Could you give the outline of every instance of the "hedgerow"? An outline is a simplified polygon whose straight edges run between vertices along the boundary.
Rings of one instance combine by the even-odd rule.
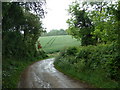
[[[60,68],[62,70],[68,72],[66,71],[72,70],[79,75],[79,73],[84,72],[96,72],[97,71],[101,72],[100,77],[100,79],[103,75],[105,79],[109,78],[109,80],[113,80],[114,81],[119,82],[120,78],[120,68],[119,70],[120,64],[118,63],[119,59],[119,55],[117,51],[117,44],[116,44],[112,43],[114,44],[109,44],[94,46],[89,46],[85,47],[87,46],[73,47],[73,48],[71,47],[63,50],[60,54],[56,59],[54,63],[56,67]]]

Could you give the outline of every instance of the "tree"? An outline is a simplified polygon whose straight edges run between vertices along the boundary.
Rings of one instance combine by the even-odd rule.
[[[42,23],[40,19],[41,17],[39,16],[43,16],[43,8],[42,10],[41,6],[39,8],[39,5],[41,5],[43,4],[28,2],[29,3],[13,2],[3,2],[2,6],[3,16],[3,21],[2,19],[3,24],[2,33],[3,33],[2,37],[3,45],[3,57],[9,58],[8,57],[20,58],[21,56],[25,58],[26,56],[26,58],[30,57],[34,57],[36,54],[36,49],[35,45],[38,38],[43,30],[42,25]],[[36,14],[31,13],[31,9],[32,10],[37,13],[34,13]]]
[[[69,13],[71,14],[71,18],[66,22],[69,24],[69,27],[67,31],[76,38],[79,39],[81,39],[83,45],[83,41],[86,42],[92,42],[88,44],[105,43],[116,42],[117,37],[115,36],[117,35],[116,30],[116,23],[117,23],[113,14],[113,10],[116,6],[116,4],[113,4],[112,0],[111,2],[102,1],[104,2],[83,2],[83,4],[78,4],[78,2],[76,2],[71,5],[70,4]],[[88,27],[86,26],[87,25],[88,25]],[[90,8],[92,9],[89,9]],[[85,24],[86,23],[86,25]]]
[[[93,34],[93,38],[96,38],[97,39],[97,43],[102,43],[100,42],[104,43],[116,41],[116,31],[115,33],[116,21],[114,15],[112,14],[113,10],[111,10],[117,6],[115,5],[111,2],[91,2],[90,5],[92,9],[89,13],[89,17],[91,18],[93,23],[95,27],[95,29],[92,34]]]
[[[115,18],[117,22],[117,28],[116,26],[117,32],[117,41],[118,47],[117,45],[118,54],[116,58],[116,67],[119,67],[117,68],[118,74],[116,75],[120,76],[120,2],[119,0],[117,4],[117,9],[113,9],[114,14],[113,12],[114,16],[115,14]],[[120,85],[120,77],[118,79],[119,83],[119,87]]]
[[[51,31],[47,33],[47,32],[42,35],[44,36],[50,36],[63,35],[67,35],[67,32],[64,30],[62,29],[58,30],[55,29],[51,30]]]
[[[117,10],[114,10],[114,14],[117,22],[117,32],[118,36],[117,40],[119,53],[120,55],[120,0],[117,5]]]
[[[94,25],[92,23],[91,19],[89,18],[87,13],[85,9],[79,6],[81,5],[77,2],[74,2],[73,4],[69,6],[69,10],[67,11],[71,14],[71,18],[67,20],[67,22],[69,25],[69,26],[68,30],[67,30],[69,34],[73,35],[75,38],[80,39],[81,39],[82,46],[83,45],[90,45],[94,44],[93,40],[94,41],[92,38],[92,34],[91,33],[94,29]]]

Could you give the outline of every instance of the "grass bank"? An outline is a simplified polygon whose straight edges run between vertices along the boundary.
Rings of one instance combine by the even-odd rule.
[[[100,72],[100,70],[96,71],[92,72],[94,71],[84,71],[80,73],[76,73],[76,70],[75,69],[71,69],[71,68],[68,70],[63,69],[58,66],[55,65],[55,68],[66,75],[70,77],[83,83],[86,85],[88,85],[88,89],[89,87],[92,88],[114,88],[118,87],[118,83],[115,81],[102,76],[101,73],[103,73],[103,71]]]
[[[43,59],[34,58],[32,59],[27,60],[19,59],[20,60],[12,59],[5,59],[5,61],[3,61],[2,66],[2,88],[17,88],[19,80],[20,80],[20,76],[21,74],[24,70],[25,69],[31,64],[38,61],[43,60]],[[49,57],[44,58],[46,59]]]
[[[120,88],[119,83],[120,72],[119,69],[119,65],[120,64],[116,63],[118,58],[117,57],[119,56],[116,49],[116,45],[114,44],[110,44],[112,45],[104,45],[81,47],[74,47],[68,48],[62,51],[61,52],[59,56],[56,59],[54,63],[55,67],[60,71],[71,77],[86,83],[96,88]]]

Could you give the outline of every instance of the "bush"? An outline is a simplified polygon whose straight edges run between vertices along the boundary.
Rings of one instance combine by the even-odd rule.
[[[119,61],[119,57],[120,57],[117,51],[116,46],[118,44],[113,43],[113,44],[100,45],[96,46],[90,46],[84,47],[82,46],[78,48],[74,47],[68,48],[64,50],[59,54],[61,55],[57,57],[55,62],[54,64],[60,68],[65,71],[64,69],[65,67],[66,71],[70,69],[71,69],[77,73],[86,72],[88,71],[93,72],[99,71],[104,73],[104,78],[108,78],[112,80],[114,80],[118,82],[120,79],[119,80],[120,75],[120,71],[119,69],[120,63],[118,63]],[[69,67],[69,69],[66,68]],[[102,74],[101,75],[102,77]]]

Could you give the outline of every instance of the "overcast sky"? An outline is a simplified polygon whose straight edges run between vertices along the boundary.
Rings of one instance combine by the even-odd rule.
[[[68,18],[68,13],[66,9],[68,9],[68,8],[71,3],[72,2],[76,0],[46,0],[47,4],[46,2],[47,13],[44,19],[43,20],[43,24],[45,25],[42,25],[46,28],[47,32],[48,32],[53,29],[59,29],[57,30],[62,29],[67,29],[68,25],[66,22],[66,21]],[[81,1],[102,1],[104,0],[78,0]],[[108,2],[112,0],[106,0],[104,1],[109,1]],[[114,0],[116,1],[118,0]]]
[[[44,27],[48,29],[46,29],[47,31],[47,32],[53,29],[67,29],[68,26],[67,25],[66,21],[68,18],[68,13],[66,9],[67,9],[69,5],[72,1],[76,1],[74,0],[46,0],[47,2],[46,6],[47,8],[47,13],[44,19],[43,20]]]

